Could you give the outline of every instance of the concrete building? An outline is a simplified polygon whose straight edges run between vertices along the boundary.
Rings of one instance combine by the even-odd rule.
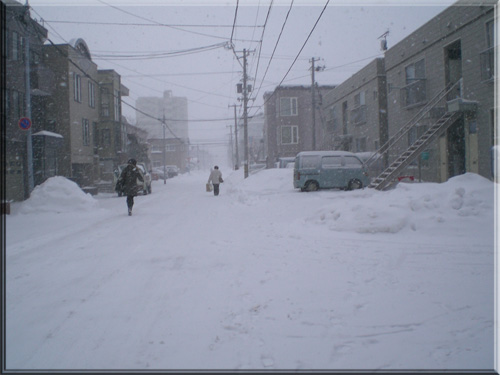
[[[321,112],[316,109],[316,120],[313,122],[312,105],[312,99],[311,86],[279,86],[272,92],[268,92],[264,94],[264,99],[265,103],[264,108],[265,123],[264,130],[264,148],[266,156],[266,162],[267,168],[272,168],[280,157],[290,157],[295,156],[299,151],[319,149],[318,145],[321,138],[321,130],[319,114]],[[315,88],[315,93],[318,98],[332,89],[336,86],[321,86]]]
[[[341,150],[355,152],[375,151],[387,141],[387,98],[384,59],[379,58],[374,60],[350,78],[323,95],[322,115],[324,119],[324,126],[322,140],[322,150]]]
[[[44,45],[43,50],[47,65],[50,66],[55,75],[55,88],[53,94],[48,98],[47,111],[47,118],[51,129],[47,129],[63,136],[64,141],[59,153],[59,167],[58,174],[70,178],[82,187],[92,186],[100,177],[99,162],[99,157],[95,143],[95,137],[99,122],[98,79],[97,65],[93,62],[87,45],[83,39],[73,39],[69,44],[51,45]]]
[[[428,146],[402,174],[418,176],[425,181],[443,182],[453,176],[467,172],[477,173],[487,178],[491,178],[491,149],[495,143],[494,134],[495,114],[494,87],[496,78],[494,74],[494,61],[496,42],[494,36],[494,1],[489,0],[480,4],[467,1],[459,1],[432,19],[396,45],[385,52],[385,65],[388,93],[388,123],[389,137],[394,137],[404,126],[409,128],[388,150],[389,162],[393,161],[413,144],[446,113],[453,114],[452,123],[441,136]]]
[[[189,155],[188,116],[188,111],[187,98],[173,96],[171,91],[165,91],[163,97],[141,97],[137,99],[136,104],[137,111],[136,112],[137,126],[147,131],[148,135],[148,141],[151,146],[151,159],[153,167],[160,167],[164,165],[164,156],[166,165],[175,165],[185,171]],[[161,122],[165,118],[165,127]]]
[[[12,0],[3,0],[5,7],[5,17],[4,40],[5,68],[8,73],[2,83],[2,89],[5,108],[5,122],[2,121],[2,133],[5,137],[5,159],[1,164],[0,173],[5,177],[5,197],[7,201],[19,201],[28,198],[35,185],[56,174],[58,169],[56,152],[60,145],[61,136],[51,132],[46,120],[44,108],[46,103],[45,98],[51,93],[53,85],[53,77],[43,57],[42,47],[47,38],[48,33],[46,29],[30,17],[29,7]],[[24,129],[19,126],[20,120],[29,116],[31,124],[31,129]],[[27,92],[27,81],[29,77],[29,92]],[[27,55],[27,48],[29,44],[29,59]],[[27,155],[30,148],[31,158]]]
[[[127,145],[128,141],[127,132],[127,125],[123,120],[121,108],[121,98],[129,94],[128,88],[121,84],[121,76],[113,70],[98,70],[97,74],[99,85],[99,106],[100,116],[97,127],[94,131],[95,145],[99,159],[101,173],[100,180],[113,181],[113,172],[119,164],[126,162],[127,156]]]

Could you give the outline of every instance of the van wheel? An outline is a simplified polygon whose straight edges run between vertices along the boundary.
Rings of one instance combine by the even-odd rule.
[[[360,189],[364,186],[363,185],[361,181],[357,179],[352,179],[354,180],[350,180],[348,186],[348,190],[355,190]]]
[[[319,190],[319,186],[317,182],[315,181],[310,181],[306,184],[305,189],[305,191],[315,191]]]

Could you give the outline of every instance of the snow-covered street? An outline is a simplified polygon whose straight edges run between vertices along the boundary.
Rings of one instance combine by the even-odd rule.
[[[153,194],[136,197],[133,216],[128,218],[125,200],[112,194],[86,195],[70,181],[58,176],[37,187],[28,201],[14,204],[7,219],[6,288],[6,339],[7,369],[166,369],[494,369],[494,183],[470,172],[441,184],[400,183],[395,190],[381,192],[377,190],[300,192],[292,187],[292,169],[263,170],[243,180],[243,172],[221,168],[225,180],[218,198],[204,191],[209,170],[153,182]]]

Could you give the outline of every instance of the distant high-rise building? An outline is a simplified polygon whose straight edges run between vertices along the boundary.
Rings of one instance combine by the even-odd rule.
[[[185,168],[188,155],[189,142],[188,129],[188,111],[187,98],[183,97],[176,97],[172,95],[172,90],[164,91],[163,97],[141,97],[136,100],[136,110],[137,127],[138,127],[148,132],[148,141],[151,145],[151,155],[153,166],[158,167],[163,166],[165,156],[165,164],[170,165],[177,165],[181,170]],[[165,118],[165,130],[162,124],[162,118]],[[165,154],[163,151],[165,142]]]

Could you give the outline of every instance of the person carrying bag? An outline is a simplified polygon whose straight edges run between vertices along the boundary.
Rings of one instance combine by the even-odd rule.
[[[220,183],[223,183],[222,174],[220,171],[218,166],[214,166],[214,168],[211,172],[207,182],[207,192],[209,188],[208,185],[211,183],[213,186],[214,197],[219,195],[219,187]]]

